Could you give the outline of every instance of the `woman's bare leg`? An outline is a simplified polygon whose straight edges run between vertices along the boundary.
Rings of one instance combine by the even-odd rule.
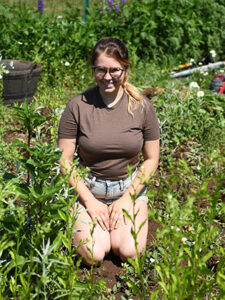
[[[121,222],[118,228],[110,232],[111,244],[112,249],[114,253],[118,256],[124,261],[126,261],[128,257],[132,258],[136,258],[136,252],[134,240],[131,234],[131,230],[132,224],[128,219],[126,219],[127,225],[125,225],[124,221]],[[137,237],[138,245],[138,250],[140,254],[145,248],[147,240],[148,226],[148,208],[146,203],[142,200],[136,199],[135,210],[139,211],[135,220],[136,232],[144,220],[147,220],[139,233]]]
[[[74,234],[74,238],[73,242],[76,247],[81,243],[81,244],[78,248],[78,254],[83,257],[83,262],[88,265],[92,265],[91,252],[93,250],[93,263],[102,262],[105,256],[110,250],[111,247],[110,242],[110,236],[108,231],[102,229],[98,223],[96,224],[92,237],[91,234],[91,229],[93,225],[92,219],[87,212],[82,204],[77,204],[76,207],[78,210],[78,217],[76,221],[74,226],[76,231]]]

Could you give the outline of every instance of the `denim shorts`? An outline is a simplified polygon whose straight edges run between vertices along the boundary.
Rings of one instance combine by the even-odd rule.
[[[95,198],[104,203],[108,205],[109,205],[114,201],[120,198],[131,184],[131,179],[130,177],[124,178],[126,179],[114,180],[109,180],[97,177],[95,177],[90,171],[87,176],[83,179],[85,184],[91,192],[95,197]],[[147,203],[148,201],[148,197],[144,194],[147,192],[147,188],[145,186],[140,193],[138,195],[137,199],[143,201]],[[132,174],[132,180],[136,176],[137,172],[137,168]]]

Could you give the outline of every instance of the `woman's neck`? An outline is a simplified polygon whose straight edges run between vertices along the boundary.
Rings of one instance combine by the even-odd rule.
[[[121,98],[124,92],[124,90],[122,86],[121,86],[116,93],[102,93],[100,89],[100,93],[102,97],[104,103],[107,107],[111,107],[115,105]]]

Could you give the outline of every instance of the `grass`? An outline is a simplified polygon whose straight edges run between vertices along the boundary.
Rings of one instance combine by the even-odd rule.
[[[49,13],[58,13],[63,14],[69,4],[70,9],[77,9],[81,10],[81,13],[83,13],[84,5],[85,0],[67,0],[63,1],[59,0],[45,0],[44,3],[44,12]],[[24,5],[28,7],[33,9],[37,9],[37,0],[4,0],[2,1],[11,5],[16,4]],[[89,1],[91,2],[90,5],[95,5],[93,4],[97,1]]]

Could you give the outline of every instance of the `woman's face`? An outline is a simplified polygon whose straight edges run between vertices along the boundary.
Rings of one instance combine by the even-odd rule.
[[[115,96],[121,87],[122,89],[122,84],[124,80],[125,73],[125,69],[123,67],[118,61],[111,57],[106,55],[105,53],[101,53],[95,62],[95,67],[94,71],[95,79],[96,83],[99,87],[101,94],[107,97],[108,96],[115,94]]]

